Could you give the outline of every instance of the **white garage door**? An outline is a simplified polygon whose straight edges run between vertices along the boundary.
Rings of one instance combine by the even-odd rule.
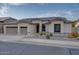
[[[27,33],[27,27],[20,27],[20,32],[22,35],[26,35]]]
[[[13,35],[17,34],[17,32],[18,28],[16,27],[7,27],[6,30],[6,34],[12,34]]]

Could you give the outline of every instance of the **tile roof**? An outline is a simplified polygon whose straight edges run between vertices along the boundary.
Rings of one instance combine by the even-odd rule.
[[[9,22],[12,23],[30,23],[35,20],[48,21],[48,22],[55,21],[63,21],[65,23],[71,23],[72,21],[65,19],[67,18],[61,17],[49,17],[37,18],[27,18],[18,20],[11,17],[0,17],[0,21],[4,21],[12,19],[13,20],[17,20],[14,22]]]
[[[46,17],[42,18],[28,18],[19,20],[19,22],[22,22],[26,23],[24,22],[30,23],[30,22],[35,20],[48,21],[64,21],[66,23],[71,23],[72,21],[65,19],[67,18],[61,17]]]
[[[18,20],[11,17],[0,17],[0,21],[4,21],[8,19],[11,19]]]

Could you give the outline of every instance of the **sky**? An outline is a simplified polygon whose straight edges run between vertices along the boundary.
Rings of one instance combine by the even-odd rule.
[[[29,18],[42,17],[64,17],[70,20],[75,20],[79,19],[79,4],[77,3],[0,3],[0,17],[12,17],[18,19]]]

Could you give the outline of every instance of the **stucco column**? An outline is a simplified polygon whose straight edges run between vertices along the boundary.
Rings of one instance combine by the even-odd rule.
[[[4,34],[6,34],[6,26],[4,26]]]
[[[51,32],[51,24],[49,24],[48,27],[48,32]],[[54,30],[52,30],[53,32],[54,34]],[[54,24],[53,27],[54,29]]]
[[[31,27],[28,23],[27,28],[27,33],[29,34],[30,33],[32,28]]]
[[[40,22],[39,25],[39,32],[42,32],[42,22]]]
[[[18,24],[18,35],[20,35],[20,26]]]

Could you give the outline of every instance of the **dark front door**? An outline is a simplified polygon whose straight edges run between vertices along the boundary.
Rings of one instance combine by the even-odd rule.
[[[42,24],[42,31],[45,32],[46,30],[45,24]]]
[[[61,32],[61,24],[54,24],[54,32]]]
[[[37,24],[36,27],[36,33],[40,32],[39,31],[39,24]]]

